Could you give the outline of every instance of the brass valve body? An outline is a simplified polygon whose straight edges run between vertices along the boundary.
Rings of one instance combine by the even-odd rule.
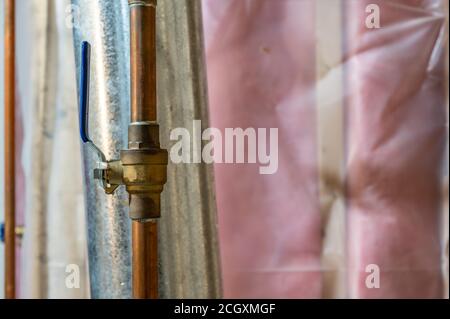
[[[109,193],[113,193],[116,188],[120,185],[125,185],[126,189],[130,196],[129,211],[130,218],[134,220],[143,221],[160,217],[160,197],[167,179],[168,152],[160,148],[159,141],[159,125],[153,122],[135,122],[130,124],[128,133],[129,135],[129,149],[121,151],[120,160],[107,162],[107,169],[100,170],[101,174],[97,171],[96,176],[104,181],[104,185],[108,185],[105,189]]]

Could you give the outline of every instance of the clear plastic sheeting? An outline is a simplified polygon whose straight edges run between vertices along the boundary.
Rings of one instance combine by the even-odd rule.
[[[260,175],[256,164],[215,164],[215,173],[224,293],[225,297],[280,298],[448,298],[448,169],[442,169],[448,166],[448,33],[446,0],[227,0],[221,1],[203,0],[211,125],[223,131],[227,128],[278,128],[279,166],[274,175]]]
[[[16,30],[17,75],[17,108],[21,111],[17,118],[19,127],[23,127],[23,145],[21,135],[16,136],[20,153],[17,157],[19,170],[16,174],[17,184],[17,197],[19,225],[25,222],[24,236],[20,253],[19,291],[18,298],[85,298],[89,296],[89,287],[86,257],[86,231],[85,227],[80,146],[78,134],[78,119],[75,68],[72,39],[72,30],[66,23],[67,10],[70,0],[30,1],[16,1],[16,11],[18,24]],[[68,284],[67,278],[71,274],[76,276]],[[24,178],[20,172],[22,168],[24,172]]]

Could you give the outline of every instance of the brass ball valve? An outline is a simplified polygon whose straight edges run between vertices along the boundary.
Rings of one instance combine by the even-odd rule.
[[[103,153],[92,141],[89,137],[88,123],[89,99],[90,45],[86,42],[82,42],[82,57],[80,83],[80,133],[83,143],[87,144],[99,155],[99,161],[97,167],[94,171],[94,178],[98,179],[107,194],[112,194],[121,185],[125,185],[126,189],[129,194],[129,215],[132,220],[144,221],[160,217],[160,197],[167,179],[168,152],[160,148],[159,139],[159,125],[155,122],[134,122],[129,125],[128,132],[128,149],[120,151],[120,159],[107,161]]]

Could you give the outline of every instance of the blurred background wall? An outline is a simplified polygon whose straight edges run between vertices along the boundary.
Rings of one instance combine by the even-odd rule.
[[[78,108],[76,88],[75,63],[71,25],[66,22],[70,12],[70,2],[63,0],[52,0],[46,1],[33,0],[29,1],[17,1],[19,19],[17,57],[20,62],[17,67],[19,94],[23,112],[24,142],[24,152],[21,159],[26,180],[25,195],[25,210],[26,230],[23,240],[23,254],[24,262],[21,262],[21,297],[32,298],[84,298],[88,296],[88,279],[86,252],[86,237],[80,147],[78,132]],[[79,288],[66,287],[67,265],[76,265],[79,270]]]

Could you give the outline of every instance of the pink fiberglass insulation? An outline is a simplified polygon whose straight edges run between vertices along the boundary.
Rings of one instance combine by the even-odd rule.
[[[445,88],[445,50],[444,31],[445,19],[439,8],[441,0],[417,1],[346,1],[345,10],[348,16],[350,54],[346,75],[348,79],[347,140],[348,198],[348,267],[350,296],[357,298],[438,298],[443,297],[440,265],[439,218],[441,203],[441,165],[444,158],[446,135]],[[370,3],[378,4],[381,10],[381,29],[367,29],[361,21],[365,19],[365,7]],[[370,264],[377,264],[381,272],[379,289],[368,289],[365,284],[367,275],[365,268]]]
[[[444,86],[445,20],[440,10],[441,0],[406,0],[390,1],[343,0],[343,52],[344,88],[342,93],[345,104],[346,230],[344,235],[347,239],[345,266],[347,296],[357,298],[443,297],[440,257],[439,211],[441,207],[441,165],[444,158],[446,135],[445,91]],[[203,0],[211,122],[211,126],[223,131],[227,128],[279,128],[279,170],[274,175],[260,175],[256,164],[215,164],[215,173],[223,276],[225,297],[278,298],[321,298],[324,279],[321,262],[323,226],[319,203],[319,173],[316,100],[317,84],[315,0]],[[377,4],[381,10],[381,29],[369,29],[365,26],[368,4]],[[366,266],[376,264],[381,270],[380,288],[368,289]]]
[[[315,60],[314,43],[314,1],[277,1],[265,0],[251,1],[243,0],[215,1],[203,1],[204,8],[207,54],[208,81],[210,100],[211,126],[223,130],[227,128],[279,128],[279,160],[278,171],[272,175],[260,175],[257,164],[215,164],[215,172],[224,290],[225,297],[252,297],[319,298],[321,294],[320,256],[321,252],[321,226],[317,195],[316,150],[314,97],[315,93]]]

